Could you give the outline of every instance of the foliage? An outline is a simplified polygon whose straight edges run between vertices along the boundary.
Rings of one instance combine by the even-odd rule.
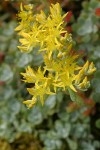
[[[99,57],[100,45],[99,43],[100,39],[100,35],[99,31],[100,27],[99,21],[100,23],[100,5],[99,1],[91,0],[90,2],[85,1],[82,5],[83,5],[83,9],[80,16],[79,17],[76,23],[73,24],[72,29],[73,27],[73,32],[76,39],[77,44],[77,48],[80,50],[86,50],[84,51],[88,54],[88,58],[93,61],[94,61],[96,66],[97,70],[91,83],[92,85],[93,90],[90,94],[90,96],[96,103],[100,104],[100,98],[99,100],[100,94],[100,61],[100,55]],[[100,124],[99,121],[100,115],[95,122],[95,125],[99,128],[100,128]],[[87,58],[86,55],[85,57]]]
[[[8,140],[6,142],[3,140],[0,141],[0,149],[5,146],[5,149],[14,149],[17,144],[19,148],[27,148],[33,144],[34,146],[34,142],[31,142],[32,138],[37,142],[41,150],[79,150],[99,150],[100,148],[99,137],[100,139],[99,128],[100,124],[99,117],[100,112],[97,110],[97,106],[99,106],[99,98],[100,94],[99,89],[100,89],[99,82],[100,78],[99,55],[99,21],[100,17],[95,15],[95,10],[99,7],[99,3],[95,0],[90,0],[92,1],[83,3],[84,8],[80,14],[79,19],[75,20],[73,15],[68,25],[72,24],[71,28],[73,32],[72,34],[77,43],[74,49],[78,49],[80,54],[84,49],[84,59],[80,59],[78,63],[83,65],[87,59],[94,62],[96,66],[97,70],[91,82],[92,86],[89,90],[83,93],[78,92],[77,103],[71,102],[68,93],[64,93],[58,90],[56,95],[51,95],[45,98],[46,100],[43,107],[37,103],[32,109],[28,109],[22,104],[23,98],[27,99],[31,98],[25,89],[26,87],[31,88],[31,84],[29,85],[25,84],[21,81],[21,77],[20,72],[23,72],[25,68],[29,65],[37,69],[43,62],[43,58],[39,53],[37,56],[38,50],[36,47],[33,52],[27,53],[22,53],[17,49],[17,45],[19,45],[18,38],[14,30],[17,25],[15,14],[19,7],[19,3],[17,1],[13,2],[0,3],[0,26],[1,24],[0,31],[0,138]],[[91,15],[92,26],[97,25],[97,30],[95,33],[91,29],[91,33],[87,34],[86,31],[84,35],[79,35],[76,30],[80,28],[85,25],[85,17],[81,14],[85,14],[89,19]],[[76,95],[72,94],[73,102]],[[81,25],[80,23],[80,19],[84,20]],[[45,4],[45,11],[48,12],[47,8]],[[35,4],[35,12],[39,10],[36,10],[37,6]],[[27,133],[28,140],[26,138],[26,133]],[[38,9],[40,9],[40,5],[38,5]],[[87,28],[85,26],[85,31]],[[90,40],[87,38],[89,36]],[[9,146],[8,141],[10,144]],[[28,145],[28,147],[25,146]]]

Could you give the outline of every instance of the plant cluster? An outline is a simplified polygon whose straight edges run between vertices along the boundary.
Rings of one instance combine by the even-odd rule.
[[[36,70],[32,70],[30,66],[26,69],[26,73],[22,73],[25,82],[34,84],[32,88],[27,88],[28,92],[33,96],[31,100],[24,101],[24,103],[28,105],[29,109],[30,108],[36,103],[39,98],[43,106],[44,102],[44,97],[46,94],[51,95],[56,93],[57,91],[62,90],[66,91],[67,89],[71,94],[70,90],[77,92],[77,90],[80,90],[85,91],[89,88],[90,84],[88,77],[90,75],[96,70],[93,63],[86,62],[83,67],[78,65],[77,60],[79,56],[72,51],[73,40],[72,39],[71,34],[64,30],[64,19],[67,14],[63,15],[62,16],[62,11],[59,3],[54,4],[56,5],[52,4],[50,8],[50,13],[47,17],[43,11],[42,10],[40,14],[33,14],[32,9],[32,5],[25,5],[23,10],[23,6],[21,4],[21,10],[18,15],[18,16],[20,20],[19,25],[16,29],[21,37],[20,40],[21,46],[17,47],[23,52],[28,52],[32,51],[34,47],[39,47],[38,49],[39,53],[41,53],[43,57],[44,63],[44,65],[40,67]],[[63,36],[61,35],[64,34]]]
[[[96,62],[95,63],[97,70],[94,76],[94,77],[91,82],[91,87],[92,85],[93,90],[89,95],[89,97],[93,99],[97,104],[100,107],[100,73],[100,51],[100,43],[99,45],[100,37],[100,31],[99,33],[100,27],[100,5],[99,1],[92,0],[89,2],[86,1],[82,3],[83,9],[77,21],[77,22],[72,25],[72,29],[77,43],[77,49],[82,50],[87,54],[89,54],[86,56],[85,54],[86,59],[88,59],[94,62]],[[100,116],[98,114],[99,113],[97,110],[97,116],[94,121],[94,125],[95,127],[95,123],[99,129],[100,127]]]
[[[18,40],[18,36],[14,30],[17,25],[16,16],[16,11],[18,11],[20,5],[18,0],[8,1],[1,1],[0,6],[0,149],[6,150],[11,149],[30,149],[53,150],[100,150],[100,141],[99,143],[100,136],[99,131],[100,125],[99,116],[100,112],[98,108],[99,108],[100,86],[100,67],[99,62],[100,58],[99,54],[100,44],[99,21],[100,19],[98,9],[99,11],[99,0],[95,0],[85,1],[85,3],[82,3],[83,7],[77,20],[75,20],[74,15],[76,15],[76,11],[72,10],[73,12],[71,19],[69,18],[70,22],[67,24],[67,28],[69,25],[72,32],[73,39],[75,39],[77,43],[75,46],[73,43],[73,49],[78,49],[78,54],[85,51],[84,55],[84,59],[80,58],[74,59],[78,66],[84,66],[86,60],[93,61],[96,66],[97,70],[92,78],[91,82],[91,86],[88,91],[83,91],[81,94],[70,89],[69,91],[71,94],[69,95],[65,93],[63,88],[56,88],[57,90],[56,94],[50,95],[47,97],[45,97],[46,100],[43,106],[39,105],[35,105],[33,108],[29,109],[24,105],[22,104],[23,98],[27,99],[31,99],[31,97],[25,89],[27,85],[29,89],[35,83],[29,84],[22,82],[20,72],[24,72],[25,68],[29,68],[26,66],[31,66],[32,72],[36,74],[39,67],[41,65],[41,71],[43,72],[46,66],[43,61],[43,57],[45,52],[39,52],[39,47],[34,47],[30,53],[21,53],[17,47],[19,44]],[[44,9],[46,14],[48,13],[47,4],[45,1],[33,0],[28,0],[22,3],[30,4],[30,2],[34,3],[33,11],[36,15],[41,8]],[[88,27],[90,27],[96,25],[96,31],[92,30],[92,28],[90,33],[88,33]],[[84,35],[80,35],[78,31],[82,27],[84,31]],[[76,7],[78,0],[76,1],[71,1],[73,5],[71,6]],[[45,77],[47,78],[49,73],[53,71],[51,70],[45,72]],[[71,56],[77,55],[77,50],[75,54],[71,49]],[[89,23],[86,27],[87,18],[91,18]],[[68,5],[63,4],[68,10]],[[71,95],[71,99],[76,102],[73,102],[69,99]],[[71,17],[68,13],[67,17]],[[61,1],[62,4],[66,1]],[[79,103],[84,102],[84,105]],[[70,1],[67,3],[70,5]],[[64,30],[66,32],[66,26]],[[79,70],[75,73],[77,74]],[[54,90],[51,92],[55,92]],[[6,139],[6,143],[4,139]]]

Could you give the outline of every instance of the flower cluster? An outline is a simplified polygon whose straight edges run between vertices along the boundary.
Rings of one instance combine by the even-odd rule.
[[[54,4],[56,5],[52,4],[50,8],[50,13],[48,16],[42,11],[38,14],[33,13],[32,8],[33,10],[33,5],[25,5],[23,9],[22,4],[21,6],[21,10],[18,15],[18,16],[20,20],[19,25],[16,29],[17,32],[18,30],[21,37],[20,41],[21,45],[17,47],[23,52],[28,52],[32,51],[34,47],[39,47],[39,51],[42,55],[44,60],[44,67],[43,65],[36,70],[32,69],[29,65],[28,68],[27,66],[26,73],[20,73],[23,75],[23,79],[24,81],[29,83],[33,83],[33,87],[27,89],[28,91],[32,96],[32,100],[27,100],[23,102],[30,108],[39,100],[41,101],[42,105],[43,105],[45,97],[45,95],[49,95],[54,94],[58,91],[61,90],[68,90],[69,88],[75,92],[77,92],[77,90],[81,90],[83,91],[87,90],[90,85],[90,83],[88,79],[88,76],[92,74],[96,69],[93,63],[86,62],[83,67],[78,65],[77,61],[79,56],[77,54],[73,54],[72,49],[73,41],[71,36],[64,28],[65,25],[63,20],[67,14],[63,15],[62,14],[62,10],[59,4],[59,3]],[[64,36],[61,35],[63,34]]]

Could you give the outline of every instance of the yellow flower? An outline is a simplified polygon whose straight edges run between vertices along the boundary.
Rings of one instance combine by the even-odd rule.
[[[38,14],[33,14],[32,10],[34,6],[30,5],[25,5],[25,6],[20,8],[21,10],[18,15],[20,19],[19,25],[16,29],[21,37],[19,41],[20,41],[21,45],[17,47],[23,52],[28,52],[32,51],[34,47],[39,47],[39,51],[42,55],[44,60],[44,64],[36,69],[32,69],[29,65],[26,69],[26,73],[21,73],[23,77],[23,81],[29,83],[33,83],[33,87],[31,88],[27,88],[28,92],[32,95],[32,100],[27,100],[23,102],[25,104],[30,108],[34,106],[38,99],[39,100],[41,101],[42,105],[44,104],[45,96],[46,95],[50,95],[55,94],[57,90],[69,90],[69,89],[77,93],[77,89],[80,90],[84,91],[88,89],[90,85],[90,83],[88,80],[88,76],[92,74],[96,69],[93,63],[89,63],[88,60],[83,66],[83,67],[78,65],[77,60],[79,56],[75,54],[72,53],[72,49],[73,43],[72,37],[64,28],[65,25],[63,19],[68,14],[62,15],[62,10],[59,3],[53,4],[52,4],[50,8],[50,12],[48,16],[42,11]],[[63,36],[60,34],[64,33],[65,35]]]
[[[78,73],[75,77],[75,84],[77,88],[84,91],[88,89],[90,85],[90,83],[87,79],[87,76],[92,75],[90,74],[94,74],[92,73],[96,71],[96,67],[95,69],[93,62],[90,63],[90,65],[88,61],[83,65],[85,66],[81,67],[80,71]]]
[[[43,106],[44,102],[44,97],[47,93],[48,96],[48,94],[51,95],[55,93],[51,92],[49,87],[46,88],[42,85],[36,85],[35,88],[27,88],[28,91],[32,96],[33,94],[35,98],[40,98],[40,100]]]
[[[32,70],[30,66],[28,66],[26,70],[26,73],[21,73],[21,75],[23,75],[24,80],[22,81],[30,83],[35,83],[37,79],[36,76],[35,72]]]
[[[19,22],[19,26],[15,28],[15,31],[20,31],[19,34],[19,36],[22,30],[25,31],[29,31],[30,27],[30,24],[32,24],[34,19],[33,12],[32,13],[33,5],[29,4],[31,5],[25,5],[23,9],[22,3],[21,2],[20,9],[22,11],[19,12],[17,16],[18,16],[19,20],[22,20]]]
[[[83,91],[85,91],[90,87],[90,83],[87,79],[87,77],[85,77],[81,83],[77,85],[77,88]]]
[[[89,75],[93,74],[96,70],[96,68],[93,63],[92,61],[90,65],[89,66],[89,70],[88,68],[87,74]]]
[[[37,99],[34,97],[33,96],[32,100],[27,100],[23,102],[25,104],[29,107],[27,108],[32,108],[36,103]]]
[[[60,87],[64,89],[65,90],[69,87],[74,91],[76,92],[75,86],[74,88],[72,81],[73,83],[74,79],[74,78],[68,75],[70,74],[66,71],[66,72],[61,73],[63,74],[57,74],[56,80],[54,82],[54,87]]]
[[[46,22],[46,16],[44,12],[42,10],[41,13],[36,15],[36,21],[40,23],[41,24],[45,24]]]
[[[68,31],[64,31],[63,18],[65,17],[61,15],[62,11],[60,6],[57,2],[57,4],[51,6],[50,9],[50,13],[48,18],[42,10],[40,13],[41,14],[33,15],[31,6],[29,7],[23,6],[25,7],[25,11],[22,6],[21,4],[21,11],[18,15],[18,16],[21,20],[19,24],[21,24],[15,29],[18,31],[20,31],[19,34],[22,38],[20,40],[21,46],[18,46],[19,49],[24,52],[29,52],[35,47],[40,45],[40,52],[43,51],[48,55],[49,59],[50,59],[54,51],[56,50],[60,51],[59,50],[62,45],[61,40],[60,42],[61,34]],[[27,11],[26,9],[27,7]]]

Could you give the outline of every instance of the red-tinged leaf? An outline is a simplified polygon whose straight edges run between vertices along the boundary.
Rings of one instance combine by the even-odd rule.
[[[80,50],[77,52],[81,55],[84,55],[85,54],[85,50]]]
[[[0,86],[2,86],[6,83],[4,81],[0,81]]]
[[[89,116],[91,114],[92,110],[93,109],[88,109],[82,113],[84,114],[82,115]]]
[[[95,102],[91,99],[86,98],[85,100],[85,104],[88,106],[93,107],[95,104]]]
[[[70,103],[69,104],[67,108],[67,111],[70,112],[72,112],[78,110],[80,107],[80,105],[76,104],[78,103],[72,102]]]
[[[62,35],[64,38],[65,34],[66,33],[61,33],[61,37]]]
[[[70,34],[72,31],[72,27],[71,26],[67,26],[66,29]]]
[[[95,13],[95,15],[100,17],[100,8],[96,8]]]
[[[68,23],[69,21],[70,23],[71,18],[73,15],[72,11],[69,11],[65,18],[64,17],[64,21]]]
[[[4,59],[5,56],[4,53],[0,52],[0,63],[2,63]]]
[[[38,6],[36,6],[35,10],[38,11],[40,11],[44,9],[46,7],[44,6],[46,5],[42,4]]]

